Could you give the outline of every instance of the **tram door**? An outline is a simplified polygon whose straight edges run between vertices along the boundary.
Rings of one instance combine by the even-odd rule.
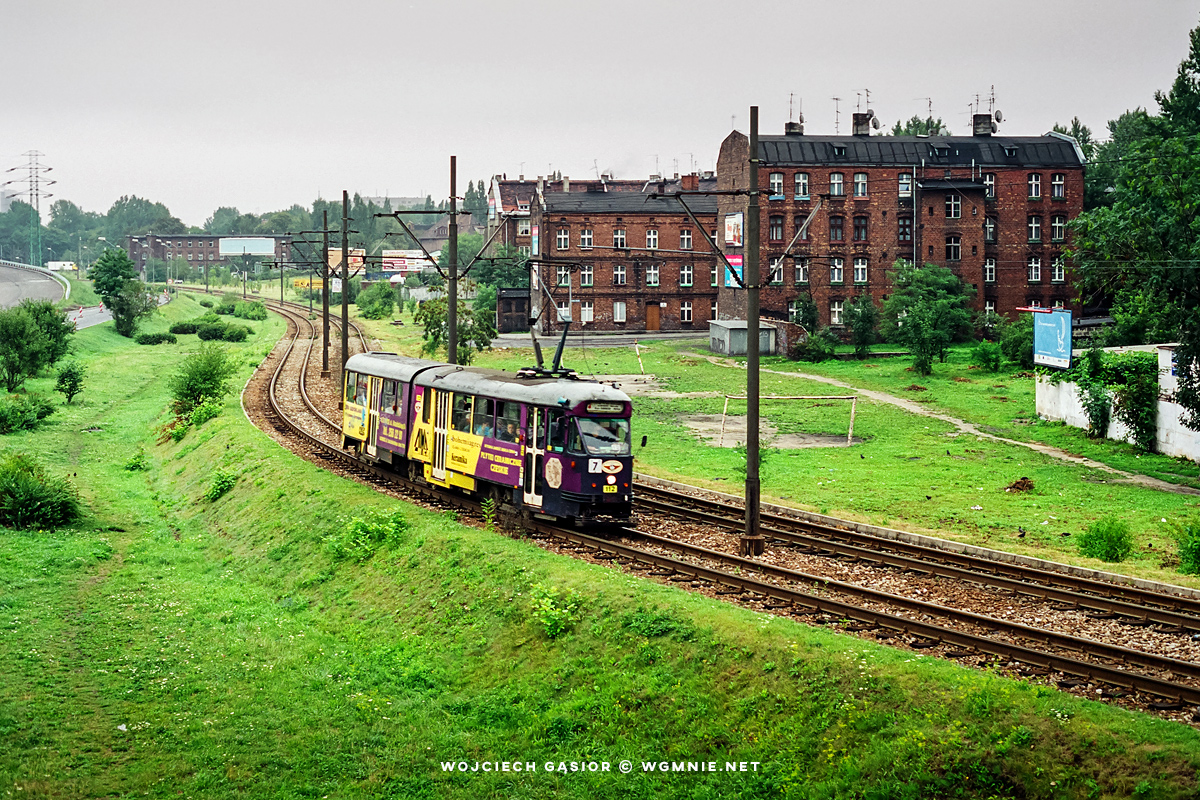
[[[373,458],[377,456],[377,442],[379,415],[379,396],[382,384],[382,380],[378,378],[371,378],[368,393],[369,402],[367,414],[367,434],[364,448],[367,455]]]
[[[448,442],[447,430],[450,416],[451,393],[443,391],[433,390],[435,394],[435,404],[433,446],[433,452],[431,458],[431,474],[434,479],[441,481],[446,480],[446,462]]]
[[[523,500],[526,505],[540,509],[543,505],[542,490],[545,446],[544,435],[544,410],[530,406],[527,410],[524,471]]]

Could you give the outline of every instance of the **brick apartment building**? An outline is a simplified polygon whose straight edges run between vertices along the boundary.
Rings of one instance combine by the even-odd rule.
[[[531,317],[538,317],[540,331],[559,328],[554,310],[543,311],[548,299],[540,287],[544,285],[561,309],[570,306],[572,319],[588,329],[609,331],[704,330],[715,315],[719,274],[715,257],[677,199],[653,195],[661,191],[675,191],[671,181],[657,181],[636,191],[608,191],[599,186],[580,192],[572,182],[570,192],[536,192],[531,199],[530,244],[534,258],[532,264]],[[712,197],[694,196],[685,201],[711,236],[716,228],[716,202]],[[678,186],[695,191],[702,183],[699,175],[681,177]]]
[[[871,115],[855,114],[852,136],[805,136],[801,125],[789,122],[783,136],[759,136],[761,306],[763,318],[794,319],[798,296],[808,293],[814,298],[822,324],[839,325],[849,299],[864,292],[881,304],[891,291],[887,270],[899,259],[947,266],[977,290],[973,307],[1013,317],[1018,306],[1078,307],[1064,253],[1070,242],[1066,224],[1083,210],[1083,155],[1072,138],[1054,133],[1033,137],[997,136],[989,115],[975,115],[972,136],[871,136]],[[735,130],[722,142],[717,171],[720,190],[748,187],[749,138]],[[743,223],[749,200],[741,196],[721,196],[717,201],[719,243],[726,255],[743,255],[743,248],[725,238]],[[722,280],[718,300],[722,319],[746,318],[746,292]],[[783,256],[819,198],[823,201],[804,236]]]
[[[230,260],[221,258],[219,252],[219,240],[228,236],[201,234],[157,235],[151,233],[126,237],[125,250],[140,270],[144,271],[149,260],[168,262],[177,259],[183,259],[196,268],[219,266],[228,266]],[[266,236],[251,238],[269,238],[275,240],[275,259],[290,259],[291,236]]]

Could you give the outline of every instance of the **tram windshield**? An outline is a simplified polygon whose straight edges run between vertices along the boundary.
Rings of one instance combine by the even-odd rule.
[[[581,417],[576,419],[579,438],[581,438],[583,447],[579,447],[579,441],[571,441],[572,450],[582,450],[591,455],[629,455],[631,451],[630,444],[630,424],[628,419],[598,419]]]

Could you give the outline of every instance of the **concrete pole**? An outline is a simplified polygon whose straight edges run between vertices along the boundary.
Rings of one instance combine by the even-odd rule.
[[[450,156],[450,199],[449,203],[448,246],[449,273],[448,286],[448,363],[457,364],[458,331],[457,326],[457,299],[458,295],[457,262],[458,253],[457,238],[458,233],[456,203],[456,156]]]
[[[745,279],[747,287],[747,464],[745,494],[745,535],[749,540],[745,545],[752,551],[762,552],[755,542],[759,533],[760,489],[759,455],[760,449],[759,425],[760,369],[759,339],[760,321],[760,223],[758,173],[759,156],[758,149],[758,107],[753,105],[750,109],[749,172],[749,198],[745,236]]]
[[[327,207],[323,212],[322,235],[322,276],[323,280],[322,293],[322,310],[323,324],[322,347],[322,367],[321,376],[327,379],[330,375],[329,360],[329,335],[330,331],[329,310],[329,290],[331,274],[330,274],[328,253],[329,247],[328,212]]]
[[[344,189],[343,194],[342,241],[341,247],[342,269],[343,275],[341,297],[341,319],[342,323],[341,340],[341,355],[342,383],[344,383],[346,364],[348,360],[349,334],[348,305],[349,283],[349,249],[348,245],[349,227],[349,205],[348,192]]]

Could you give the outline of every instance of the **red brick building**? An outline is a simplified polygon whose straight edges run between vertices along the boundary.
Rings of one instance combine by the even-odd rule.
[[[1072,138],[1054,133],[1036,137],[997,136],[988,115],[976,115],[973,136],[871,136],[870,115],[854,114],[854,136],[805,136],[800,125],[790,122],[784,136],[759,136],[761,309],[765,318],[794,319],[797,297],[807,292],[815,300],[822,324],[839,325],[850,298],[866,292],[879,304],[890,295],[889,269],[899,259],[947,266],[977,290],[973,306],[1012,317],[1016,307],[1032,305],[1078,307],[1064,254],[1070,242],[1066,224],[1083,210],[1083,155]],[[721,145],[717,173],[721,191],[748,187],[749,138],[735,130]],[[727,255],[743,255],[743,248],[725,238],[744,222],[749,198],[723,195],[718,202],[718,235]],[[722,319],[745,318],[746,292],[722,280],[719,301]],[[820,198],[822,203],[803,237],[788,247]]]
[[[190,268],[203,269],[206,264],[210,268],[216,266],[227,266],[232,261],[219,257],[219,239],[239,237],[199,234],[156,235],[152,233],[127,236],[125,246],[126,252],[140,270],[144,271],[149,260],[168,262],[178,259],[186,260]],[[284,235],[266,235],[261,237],[250,237],[274,239],[276,261],[290,259],[291,237]]]
[[[542,332],[558,327],[556,313],[544,308],[548,300],[540,286],[545,286],[561,309],[570,308],[573,321],[591,330],[620,330],[639,331],[707,329],[708,320],[715,318],[719,275],[716,258],[677,199],[656,195],[657,190],[676,191],[670,182],[656,182],[644,192],[604,191],[602,187],[581,191],[537,193],[531,202],[532,300],[531,316],[539,318]],[[685,200],[711,237],[716,228],[715,199],[697,195]],[[700,185],[699,175],[681,178],[682,189],[695,191]]]

